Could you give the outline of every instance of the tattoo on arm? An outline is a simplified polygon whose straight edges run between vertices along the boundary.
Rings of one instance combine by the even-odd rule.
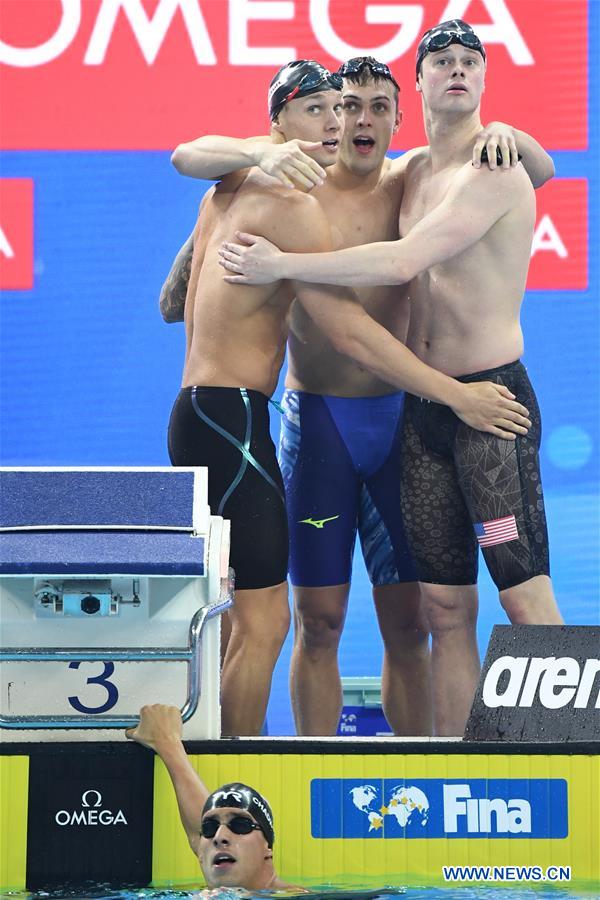
[[[184,309],[187,290],[190,277],[193,249],[193,233],[181,248],[174,261],[170,271],[161,289],[159,304],[162,317],[168,323],[184,321]]]

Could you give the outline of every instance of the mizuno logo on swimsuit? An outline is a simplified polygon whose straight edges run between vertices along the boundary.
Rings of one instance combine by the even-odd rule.
[[[308,524],[313,526],[318,529],[323,529],[324,525],[328,522],[333,521],[339,518],[339,514],[331,517],[322,519],[316,520],[311,517],[303,520],[299,520],[299,524]]]

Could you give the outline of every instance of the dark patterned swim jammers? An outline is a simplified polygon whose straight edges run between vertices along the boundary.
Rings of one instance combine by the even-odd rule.
[[[540,574],[549,575],[548,540],[539,459],[541,420],[536,397],[524,366],[519,361],[489,370],[460,377],[461,382],[488,381],[505,385],[528,410],[532,425],[527,435],[510,441],[473,429],[461,421],[449,407],[406,395],[402,449],[401,492],[403,519],[420,582],[435,584],[469,585],[477,582],[479,545],[497,589],[502,590],[518,585]]]
[[[287,577],[288,553],[288,535],[283,484],[269,428],[268,398],[260,392],[246,388],[193,386],[183,388],[176,399],[171,415],[168,434],[169,455],[173,466],[208,466],[208,501],[213,515],[220,515],[231,521],[231,541],[230,562],[235,571],[237,590],[266,588],[284,582]]]

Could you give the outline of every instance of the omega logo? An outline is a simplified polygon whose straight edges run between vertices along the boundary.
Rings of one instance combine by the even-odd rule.
[[[127,825],[128,823],[121,808],[115,813],[111,810],[102,808],[102,794],[96,789],[88,789],[82,793],[81,810],[59,810],[55,815],[55,822],[60,826],[76,825],[93,826],[99,825],[104,826],[122,824]]]

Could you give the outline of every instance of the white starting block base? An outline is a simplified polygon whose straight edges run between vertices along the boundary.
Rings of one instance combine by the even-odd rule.
[[[210,514],[204,501],[198,506],[203,511],[199,541],[198,574],[123,574],[124,568],[117,574],[44,574],[44,568],[0,576],[0,646],[7,657],[12,651],[40,653],[46,648],[75,652],[105,648],[101,660],[64,659],[48,661],[40,659],[5,659],[0,662],[0,741],[5,742],[125,741],[125,729],[102,726],[102,718],[116,721],[138,716],[141,706],[154,703],[172,704],[189,713],[194,707],[189,664],[191,640],[191,624],[200,609],[211,606],[228,597],[229,522]],[[220,738],[220,615],[204,620],[198,645],[200,656],[200,693],[197,707],[184,724],[184,739],[192,740]],[[111,653],[126,649],[144,657],[143,650],[178,652],[179,660],[111,661]],[[198,470],[194,490],[205,501],[206,471]],[[85,727],[57,724],[57,717],[85,716]],[[101,607],[83,612],[83,599]],[[194,559],[196,537],[187,538]],[[53,725],[44,725],[44,718],[55,720]],[[36,720],[34,727],[28,727],[33,716]],[[26,539],[35,542],[35,534]]]
[[[204,579],[139,578],[141,605],[124,604],[117,615],[109,617],[68,618],[47,613],[33,597],[38,578],[0,578],[1,641],[4,649],[26,646],[71,648],[76,647],[147,647],[184,648],[188,646],[190,621],[197,609],[207,604]],[[2,662],[1,675],[0,715],[72,715],[102,708],[102,712],[115,716],[138,715],[141,705],[160,702],[184,707],[188,686],[188,665],[184,662],[111,662],[109,658],[104,662]],[[205,624],[202,636],[201,693],[197,711],[184,726],[184,737],[189,740],[220,737],[219,677],[220,659],[220,619],[218,615]],[[123,730],[69,729],[1,729],[1,741],[104,741],[125,740]],[[132,579],[112,578],[112,584],[126,597],[131,594]],[[102,714],[89,712],[91,719]]]

